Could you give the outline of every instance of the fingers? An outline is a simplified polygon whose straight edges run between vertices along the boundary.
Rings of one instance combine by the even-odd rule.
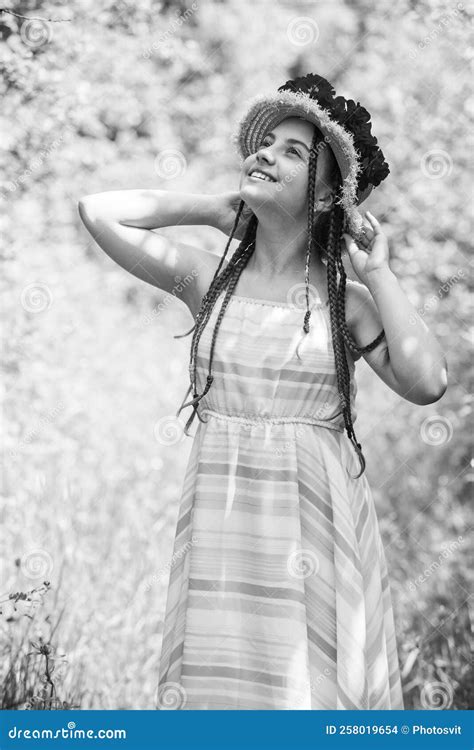
[[[349,253],[350,254],[360,249],[358,245],[352,236],[346,233],[343,233],[343,237],[345,242],[346,247]]]
[[[376,243],[375,240],[379,241],[383,235],[381,226],[377,219],[368,210],[364,213],[368,223],[363,220],[362,231],[356,239],[347,233],[343,233],[343,235],[348,252],[352,260],[360,259],[364,256],[359,255],[359,252],[363,252],[366,256],[370,255]]]
[[[369,231],[371,232],[373,230],[368,230],[366,229],[364,233],[357,241],[360,245],[362,245],[366,250],[370,245],[372,237],[370,236]]]
[[[355,240],[351,235],[345,234],[343,235],[345,242],[349,255],[353,255],[360,252],[369,255],[371,251],[371,243],[365,239],[361,242],[359,239]]]
[[[356,239],[349,235],[350,240],[354,245],[356,247],[360,249],[367,250],[370,248],[372,238],[366,231],[364,234],[360,235]]]
[[[342,236],[343,241],[346,248],[349,249],[349,246],[352,241],[353,243],[352,237],[349,235],[345,233],[343,233]]]
[[[368,219],[374,232],[374,234],[378,234],[381,232],[381,228],[380,224],[376,218],[367,210],[366,212],[365,212]]]

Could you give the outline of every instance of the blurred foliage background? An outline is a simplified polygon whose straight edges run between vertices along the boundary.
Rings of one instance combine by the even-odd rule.
[[[223,0],[44,3],[6,2],[0,16],[1,115],[2,296],[6,325],[3,338],[4,448],[2,503],[3,527],[0,634],[2,707],[154,708],[167,580],[182,482],[192,440],[179,437],[171,423],[188,385],[189,338],[172,339],[192,326],[191,314],[178,300],[162,305],[165,294],[124,272],[97,247],[80,222],[76,201],[86,193],[141,187],[212,193],[238,188],[239,161],[228,139],[247,99],[304,72],[318,72],[333,82],[337,92],[360,101],[372,113],[373,129],[391,167],[391,174],[364,205],[382,222],[390,241],[391,265],[408,296],[442,344],[448,360],[449,388],[441,400],[426,407],[412,405],[388,389],[361,359],[357,365],[357,434],[364,448],[390,570],[406,708],[466,709],[472,689],[467,541],[473,472],[471,460],[472,382],[469,275],[472,228],[470,164],[473,103],[468,39],[471,20],[467,5],[434,0],[297,2]],[[170,243],[176,238],[222,253],[226,237],[211,227],[184,227],[159,230]],[[165,160],[174,152],[180,153],[180,169]]]

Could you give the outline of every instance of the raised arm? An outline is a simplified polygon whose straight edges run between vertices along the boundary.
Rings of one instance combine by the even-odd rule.
[[[157,228],[180,225],[201,225],[219,226],[220,196],[171,192],[163,190],[136,189],[110,191],[84,196],[78,203],[80,217],[97,244],[120,266],[142,280],[178,297],[193,311],[200,300],[199,289],[208,288],[219,262],[219,256],[196,247],[162,237],[152,231]]]

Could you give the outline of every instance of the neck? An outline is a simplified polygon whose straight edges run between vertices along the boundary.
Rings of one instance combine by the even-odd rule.
[[[307,225],[302,225],[297,231],[294,224],[289,222],[285,224],[263,223],[259,221],[256,232],[255,250],[247,266],[249,270],[270,281],[278,277],[281,281],[281,277],[286,275],[290,278],[304,274],[308,241]],[[313,254],[310,263],[310,280],[312,275],[320,273],[324,266],[320,258]]]

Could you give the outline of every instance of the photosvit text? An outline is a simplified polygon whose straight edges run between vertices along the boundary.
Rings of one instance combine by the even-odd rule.
[[[326,725],[326,735],[340,734],[353,735],[375,734],[382,735],[394,734],[429,735],[462,735],[461,725],[449,726],[428,726],[417,724],[412,726],[404,725],[342,725],[338,726],[332,725]]]

